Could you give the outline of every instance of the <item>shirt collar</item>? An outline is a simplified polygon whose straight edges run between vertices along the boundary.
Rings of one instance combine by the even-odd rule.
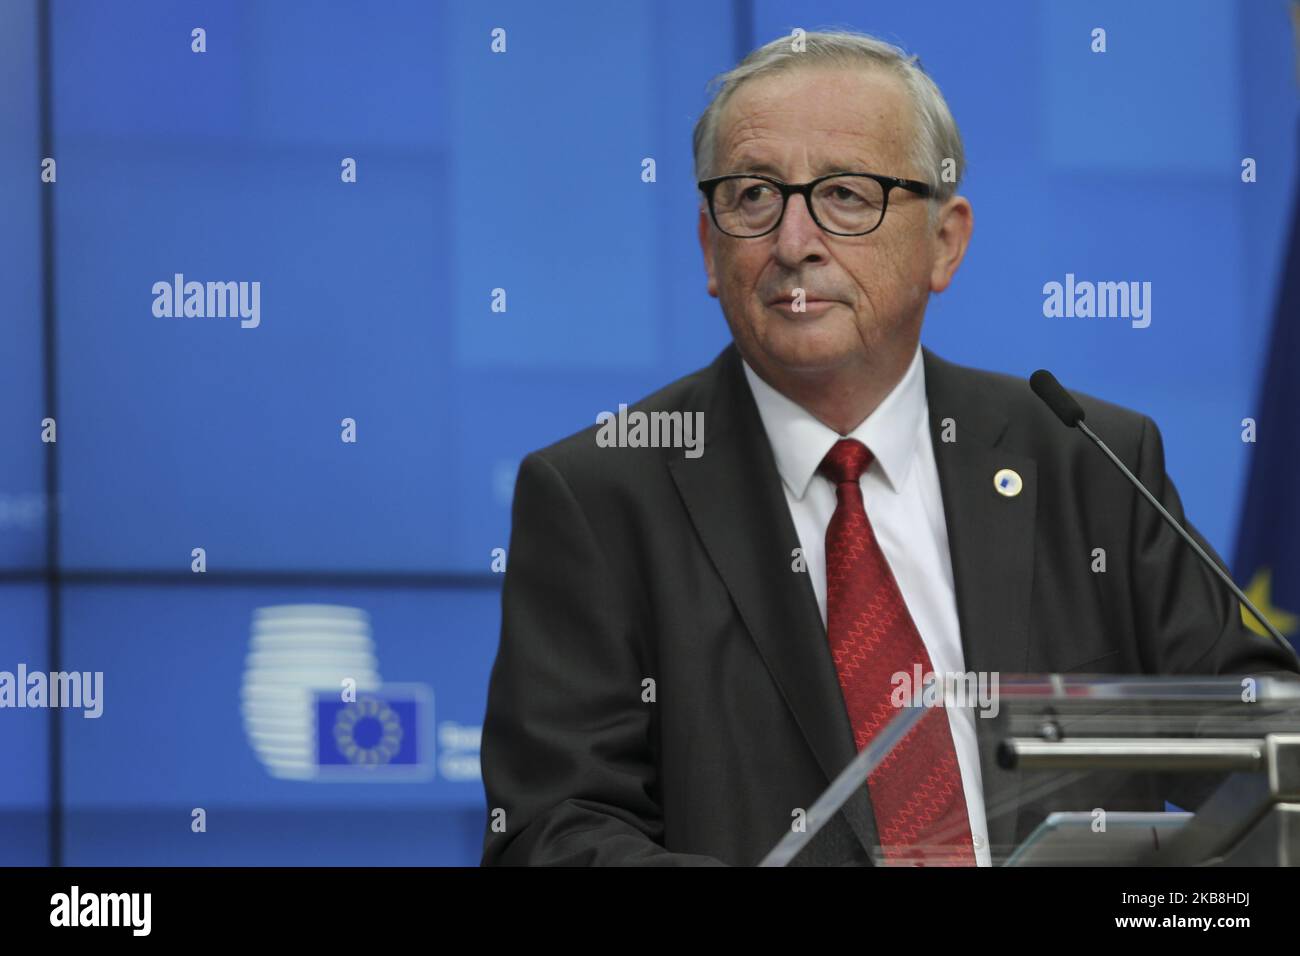
[[[919,345],[903,377],[874,411],[849,434],[842,436],[764,381],[744,362],[744,370],[775,457],[776,465],[784,483],[796,499],[802,500],[814,474],[831,447],[843,437],[859,440],[870,449],[892,491],[898,492],[910,469],[922,420],[928,414],[921,349]]]

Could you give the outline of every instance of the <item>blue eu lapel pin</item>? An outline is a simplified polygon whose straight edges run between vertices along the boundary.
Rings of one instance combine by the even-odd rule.
[[[1003,468],[997,471],[994,477],[994,485],[998,493],[1006,497],[1015,497],[1020,493],[1023,487],[1023,482],[1020,475],[1015,470]]]

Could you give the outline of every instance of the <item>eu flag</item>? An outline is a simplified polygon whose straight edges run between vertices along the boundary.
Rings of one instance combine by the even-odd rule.
[[[1295,645],[1300,644],[1300,467],[1300,326],[1300,189],[1294,200],[1290,233],[1260,399],[1254,416],[1257,428],[1243,513],[1234,568],[1247,594],[1268,620]],[[1258,633],[1267,634],[1243,606],[1242,613],[1245,624]]]
[[[421,761],[421,702],[410,694],[385,688],[378,691],[360,692],[355,701],[343,702],[336,691],[317,694],[315,702],[317,733],[317,762],[323,768],[341,765],[369,769],[418,765]]]

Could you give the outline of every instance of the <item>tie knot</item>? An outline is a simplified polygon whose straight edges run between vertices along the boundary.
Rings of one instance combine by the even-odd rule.
[[[836,484],[847,482],[856,483],[874,458],[871,451],[862,443],[854,439],[841,439],[832,447],[819,466],[819,471]]]

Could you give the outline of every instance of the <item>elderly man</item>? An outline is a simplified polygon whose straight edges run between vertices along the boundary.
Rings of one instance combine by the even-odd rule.
[[[919,345],[928,297],[951,283],[973,233],[971,203],[955,194],[963,164],[962,143],[942,94],[911,57],[869,36],[811,32],[797,52],[786,37],[756,50],[727,75],[696,128],[694,145],[701,198],[699,233],[710,294],[719,299],[734,341],[711,365],[644,400],[632,412],[704,415],[704,453],[694,457],[656,441],[598,441],[595,427],[527,457],[519,472],[499,651],[491,681],[481,757],[489,811],[483,863],[598,864],[752,864],[759,861],[893,714],[891,676],[900,673],[1219,673],[1290,669],[1285,653],[1242,627],[1238,605],[1102,456],[1058,423],[1022,381],[948,364]],[[825,864],[926,860],[988,866],[1042,818],[1006,797],[1013,792],[970,708],[936,708],[926,715],[795,862]],[[1173,513],[1182,517],[1154,423],[1132,411],[1084,398],[1088,419]],[[1108,805],[1162,808],[1157,792],[1127,783]],[[1108,574],[1091,573],[1094,548],[1108,551]]]

